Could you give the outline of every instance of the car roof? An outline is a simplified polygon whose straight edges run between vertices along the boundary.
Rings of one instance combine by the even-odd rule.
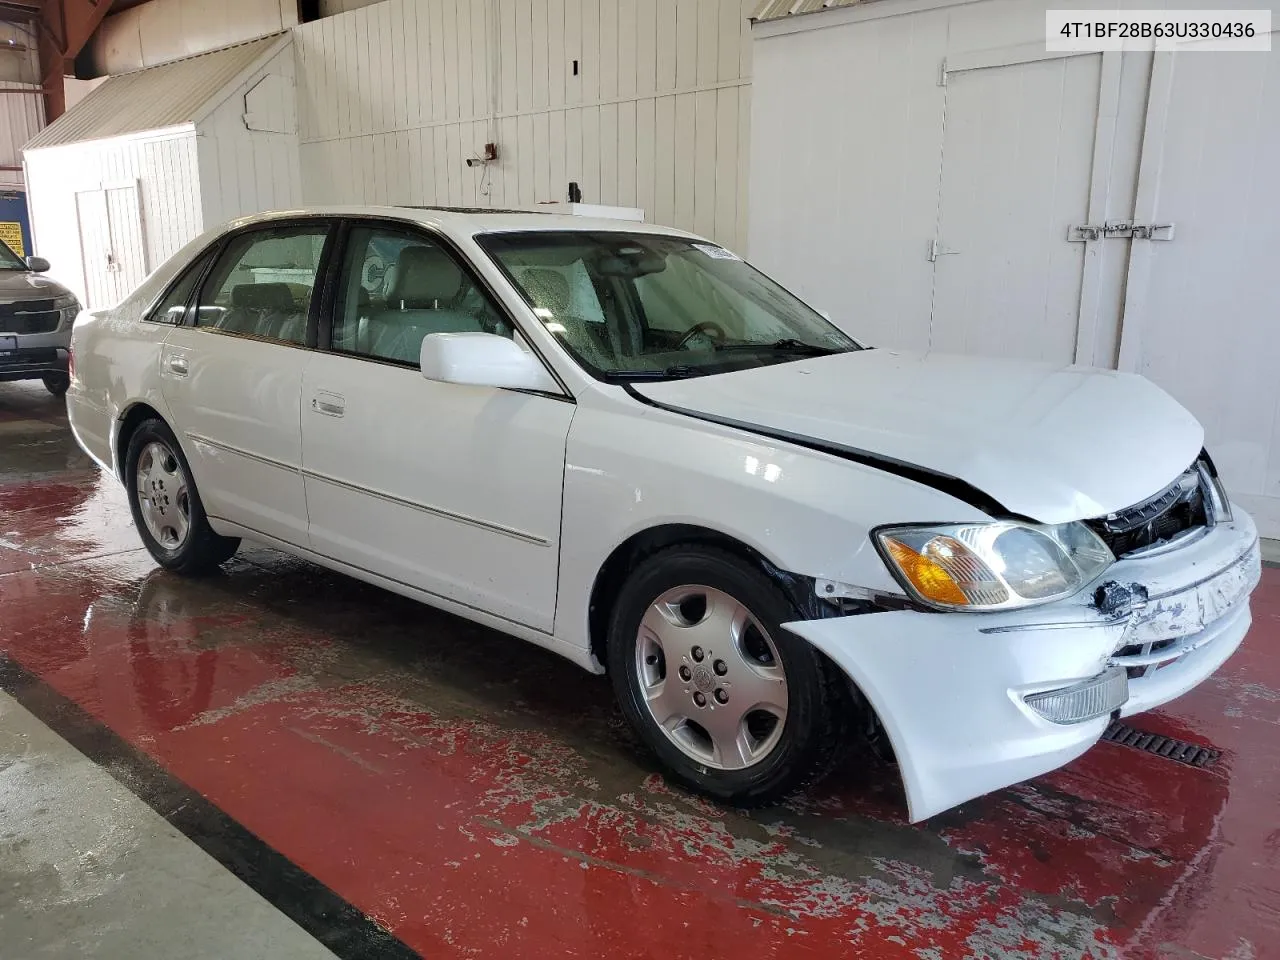
[[[536,212],[527,210],[449,207],[377,206],[334,205],[330,206],[315,206],[262,213],[238,219],[226,225],[228,229],[302,216],[349,217],[374,217],[398,220],[436,228],[448,234],[466,236],[488,233],[536,231],[598,231],[654,234],[699,239],[696,235],[678,229],[631,220]]]

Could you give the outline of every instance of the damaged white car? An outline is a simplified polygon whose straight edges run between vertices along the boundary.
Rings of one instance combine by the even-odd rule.
[[[187,574],[210,570],[249,537],[544,646],[611,678],[624,714],[668,770],[689,786],[734,803],[765,803],[823,775],[857,731],[877,732],[897,757],[913,821],[1067,762],[1095,744],[1112,719],[1158,706],[1203,681],[1238,647],[1250,624],[1249,595],[1259,576],[1258,538],[1251,519],[1228,502],[1195,420],[1163,392],[1135,375],[865,348],[729,251],[695,236],[636,223],[511,212],[338,208],[253,217],[207,233],[165,264],[117,309],[80,315],[72,339],[71,421],[80,445],[126,484],[140,535],[160,564]],[[1140,426],[1117,444],[1100,441],[1118,410]]]

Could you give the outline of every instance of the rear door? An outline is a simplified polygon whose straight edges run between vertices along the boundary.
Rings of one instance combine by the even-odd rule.
[[[307,511],[301,471],[300,405],[303,373],[313,353],[320,300],[317,283],[334,225],[330,220],[308,219],[242,231],[226,241],[203,283],[187,323],[172,330],[161,353],[163,391],[188,456],[208,514],[297,546],[307,546]]]

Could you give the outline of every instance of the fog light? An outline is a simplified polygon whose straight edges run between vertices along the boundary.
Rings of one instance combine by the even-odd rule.
[[[1113,668],[1097,676],[1068,687],[1031,694],[1024,698],[1026,703],[1039,714],[1052,722],[1064,724],[1079,723],[1105,716],[1121,706],[1128,700],[1128,683],[1127,672],[1122,668]]]

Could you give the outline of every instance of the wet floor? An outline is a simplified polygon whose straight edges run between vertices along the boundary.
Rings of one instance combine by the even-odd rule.
[[[1219,675],[1167,708],[1130,720],[1133,726],[1220,751],[1206,769],[1105,742],[1063,771],[995,794],[916,826],[908,825],[893,769],[861,754],[820,788],[776,808],[746,813],[710,803],[670,787],[621,722],[605,681],[539,649],[269,550],[247,546],[221,576],[190,582],[159,572],[136,539],[122,490],[76,452],[60,404],[37,386],[0,384],[0,685],[268,901],[342,956],[631,957],[1091,957],[1280,958],[1280,570],[1265,569],[1252,634]],[[0,863],[5,861],[6,810],[0,806]]]

